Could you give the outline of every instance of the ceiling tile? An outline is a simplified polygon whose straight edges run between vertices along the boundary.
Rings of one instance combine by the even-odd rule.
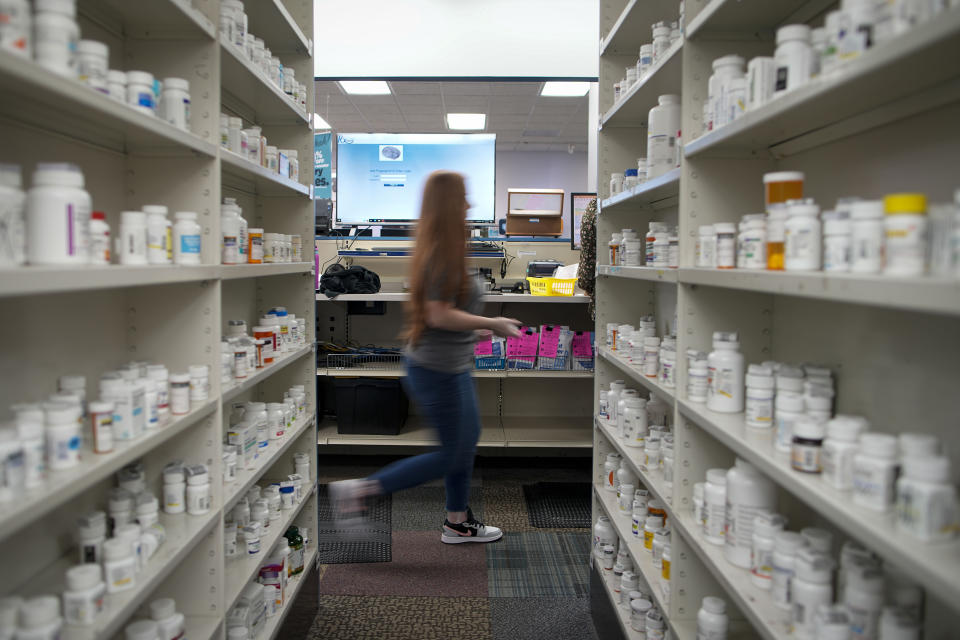
[[[397,103],[403,106],[408,105],[441,105],[441,98],[440,94],[397,94],[395,97]]]
[[[491,93],[495,95],[527,95],[533,97],[537,96],[541,87],[541,83],[537,82],[512,82],[506,81],[502,82],[491,83]]]
[[[443,95],[447,96],[451,95],[472,96],[485,96],[491,94],[491,83],[480,81],[475,82],[443,82],[441,88]]]
[[[391,81],[390,84],[392,91],[396,94],[435,94],[439,95],[441,88],[441,82]]]

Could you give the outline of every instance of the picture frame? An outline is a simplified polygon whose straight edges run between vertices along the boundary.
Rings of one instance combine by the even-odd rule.
[[[570,234],[571,249],[576,250],[581,250],[580,238],[581,220],[590,202],[598,197],[596,193],[580,192],[572,192],[570,195],[571,199],[570,206]]]

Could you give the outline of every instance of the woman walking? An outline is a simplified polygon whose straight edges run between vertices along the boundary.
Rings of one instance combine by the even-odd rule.
[[[466,215],[468,208],[464,179],[459,173],[438,170],[430,175],[425,185],[410,275],[410,301],[407,308],[406,389],[424,417],[436,430],[440,443],[439,450],[394,462],[367,478],[331,483],[330,492],[338,519],[355,525],[363,516],[365,498],[410,488],[441,477],[445,479],[447,516],[442,528],[441,541],[445,543],[489,542],[502,538],[502,530],[477,521],[469,507],[468,501],[476,448],[481,428],[471,371],[473,367],[473,347],[478,331],[492,332],[503,337],[519,337],[519,320],[501,317],[490,318],[480,315],[483,303],[476,279],[468,276],[466,266]]]

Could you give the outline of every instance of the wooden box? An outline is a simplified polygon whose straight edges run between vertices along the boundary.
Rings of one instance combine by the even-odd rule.
[[[546,236],[559,237],[563,231],[563,208],[565,193],[564,189],[547,189],[509,188],[508,193],[508,203],[506,221],[506,236]]]

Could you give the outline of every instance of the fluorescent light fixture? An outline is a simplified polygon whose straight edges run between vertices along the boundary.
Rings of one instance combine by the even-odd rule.
[[[448,128],[454,130],[481,130],[485,128],[486,114],[482,113],[447,113],[446,118]]]
[[[389,86],[386,81],[339,81],[340,86],[346,93],[354,95],[387,95],[391,93]]]
[[[331,130],[332,128],[329,123],[324,120],[319,114],[315,113],[313,117],[313,125],[315,130]]]
[[[549,81],[544,83],[540,95],[550,97],[580,97],[585,95],[589,92],[590,82],[573,82]]]

